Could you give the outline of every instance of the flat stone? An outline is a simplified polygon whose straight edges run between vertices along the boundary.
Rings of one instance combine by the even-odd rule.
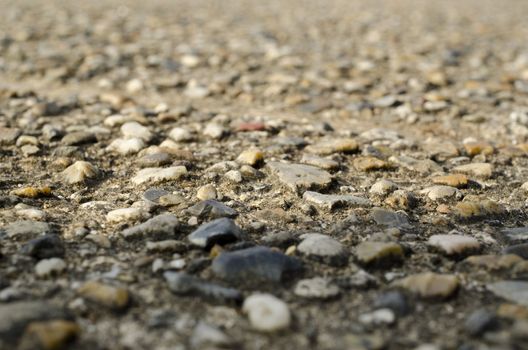
[[[299,194],[307,190],[319,190],[324,189],[330,185],[332,181],[332,176],[327,172],[316,167],[300,164],[291,164],[276,162],[269,162],[268,166],[278,179],[282,183],[293,191]]]
[[[94,179],[99,175],[99,170],[94,166],[88,162],[84,161],[76,161],[62,172],[61,176],[64,181],[69,184],[77,184],[84,183],[88,179]]]
[[[477,239],[470,236],[455,234],[440,234],[438,235],[434,235],[429,238],[428,243],[429,245],[438,249],[447,255],[455,255],[466,254],[480,250],[480,244]]]
[[[457,188],[466,188],[469,182],[469,180],[467,176],[463,174],[448,174],[450,175],[439,176],[433,177],[432,180],[434,184],[449,186]]]
[[[300,297],[315,299],[327,299],[335,297],[339,295],[340,291],[338,286],[332,283],[328,279],[320,277],[314,277],[316,278],[306,279],[301,280],[294,286],[294,294]]]
[[[170,195],[170,192],[160,188],[150,188],[143,192],[142,198],[146,201],[152,202],[155,203],[159,203],[160,198],[166,195]]]
[[[528,243],[522,243],[524,244],[520,244],[509,246],[504,248],[502,252],[504,254],[513,254],[518,256],[526,260],[528,260]]]
[[[196,197],[201,200],[205,201],[206,200],[214,200],[218,198],[218,194],[216,189],[214,185],[210,184],[208,184],[201,187],[197,190]]]
[[[23,301],[21,302],[13,302],[0,305],[0,345],[4,344],[8,344],[12,345],[14,350],[15,344],[31,322],[39,321],[58,320],[71,320],[72,316],[67,310],[54,304],[41,301]]]
[[[396,212],[380,208],[373,208],[370,214],[374,221],[379,225],[390,227],[403,228],[407,228],[411,227],[407,215],[400,212]]]
[[[344,207],[348,206],[359,207],[365,207],[371,205],[370,200],[356,196],[352,195],[331,195],[323,194],[311,191],[306,191],[303,195],[303,199],[307,201],[317,205],[323,208],[328,210],[332,210],[338,207]]]
[[[327,155],[335,153],[351,153],[356,152],[359,148],[359,144],[353,139],[330,139],[326,140],[323,140],[313,145],[307,146],[305,149],[307,152],[322,155]]]
[[[517,227],[515,228],[508,228],[504,229],[501,231],[506,241],[510,243],[517,243],[528,242],[528,227]]]
[[[333,170],[338,168],[339,167],[339,163],[338,162],[331,159],[319,157],[319,156],[308,154],[303,154],[302,159],[301,157],[300,163],[314,166],[327,170]]]
[[[173,140],[177,142],[188,142],[192,141],[194,137],[190,131],[184,128],[179,127],[175,127],[169,131],[168,136]]]
[[[57,258],[51,258],[47,259],[43,259],[38,262],[35,266],[35,272],[37,276],[42,277],[46,277],[54,275],[57,275],[65,271],[67,266],[63,259]]]
[[[472,157],[480,154],[487,155],[492,155],[494,152],[494,147],[490,144],[491,143],[479,141],[481,142],[475,141],[477,142],[465,142],[464,144],[464,148],[468,156]]]
[[[146,142],[148,142],[152,140],[154,136],[150,130],[146,127],[137,122],[133,121],[124,123],[121,127],[121,131],[123,135],[127,138],[137,138],[141,139]]]
[[[423,298],[433,298],[444,299],[452,296],[457,289],[459,284],[459,281],[457,277],[453,275],[447,275],[428,272],[424,273],[420,273],[408,276],[402,279],[396,281],[392,284],[397,287],[401,287]]]
[[[80,327],[75,322],[66,320],[52,320],[48,321],[38,321],[29,323],[19,344],[17,349],[33,349],[56,350],[64,348],[76,338],[80,335],[81,331]]]
[[[110,152],[114,152],[118,153],[122,155],[131,155],[135,154],[139,152],[146,147],[145,141],[140,138],[132,138],[124,139],[118,138],[111,142],[109,146],[105,149]]]
[[[233,343],[230,339],[226,334],[216,327],[208,324],[202,321],[200,321],[196,327],[195,327],[191,336],[190,343],[193,349],[199,349],[222,348],[227,348]]]
[[[156,152],[158,153],[148,154],[136,160],[136,164],[143,168],[152,167],[158,167],[171,164],[173,160],[172,156],[168,153],[164,152]]]
[[[73,132],[66,135],[62,138],[61,143],[64,145],[69,146],[80,145],[88,143],[93,143],[97,141],[95,134],[93,132],[83,131],[76,131],[78,132]]]
[[[389,159],[390,162],[398,165],[409,170],[425,175],[433,173],[442,171],[442,167],[432,160],[428,159],[421,160],[415,159],[411,157],[405,156],[391,156]]]
[[[174,180],[178,180],[187,174],[187,170],[185,166],[173,166],[175,167],[161,168],[147,168],[141,169],[131,181],[135,184],[138,185],[148,182],[152,183],[156,183]]]
[[[44,259],[56,257],[63,257],[65,252],[64,244],[61,239],[58,235],[48,234],[43,236],[36,238],[24,244],[20,250],[21,253],[27,255],[31,256],[37,259]]]
[[[223,244],[245,239],[245,235],[241,229],[236,224],[233,220],[226,218],[220,218],[202,225],[188,236],[188,240],[194,245],[203,248],[210,248],[216,244]]]
[[[264,155],[262,151],[255,149],[251,149],[253,150],[246,150],[241,153],[237,158],[236,161],[241,164],[244,164],[253,166],[258,165],[258,164],[263,162],[264,158]]]
[[[95,281],[90,281],[83,284],[77,291],[79,295],[95,303],[108,308],[116,310],[123,310],[129,305],[130,299],[129,293],[126,288],[114,286]]]
[[[454,211],[457,216],[462,219],[470,219],[481,218],[489,216],[495,216],[500,215],[505,213],[505,209],[499,204],[493,201],[489,200],[483,200],[479,202],[471,201],[466,201],[458,203],[454,208]]]
[[[132,208],[122,208],[113,210],[107,213],[106,218],[108,222],[112,223],[127,222],[131,222],[139,220],[149,216],[147,212],[144,209],[131,207]]]
[[[511,302],[522,305],[528,307],[528,282],[524,281],[511,281],[505,280],[503,281],[496,282],[487,285],[487,289],[497,296]]]
[[[151,239],[158,239],[173,238],[176,233],[179,226],[179,220],[172,214],[161,214],[150,219],[143,223],[126,229],[121,232],[121,235],[127,240],[146,238]]]
[[[4,227],[3,229],[6,233],[8,237],[16,239],[23,239],[32,238],[38,235],[49,233],[53,232],[51,225],[45,222],[35,221],[17,221]]]
[[[493,165],[488,163],[469,163],[471,164],[466,164],[455,167],[453,171],[486,179],[492,177],[493,173]]]
[[[391,167],[389,163],[380,159],[370,156],[365,157],[358,157],[353,160],[353,165],[356,170],[365,172],[389,169]]]
[[[14,190],[10,192],[10,194],[25,198],[31,198],[50,197],[52,194],[51,188],[47,186],[42,186],[44,187],[29,187],[19,188]]]
[[[314,233],[300,235],[302,242],[297,246],[297,250],[302,254],[313,259],[331,264],[335,264],[339,265],[346,262],[346,252],[342,244],[333,238],[326,235]]]
[[[391,242],[382,242],[366,241],[359,244],[356,248],[356,256],[359,262],[366,265],[384,265],[401,262],[405,256],[402,248],[399,244]]]
[[[288,328],[291,322],[291,317],[289,309],[286,303],[270,294],[253,294],[244,300],[242,311],[247,314],[252,327],[257,330],[263,332],[273,332]]]
[[[237,211],[221,202],[214,200],[204,200],[194,205],[186,210],[190,214],[197,217],[202,218],[212,218],[231,217],[235,217],[239,214]]]
[[[21,135],[21,130],[16,128],[14,128],[0,127],[0,145],[11,145],[15,144],[16,139]]]
[[[380,195],[380,196],[385,195],[387,195],[396,190],[398,187],[394,182],[386,180],[379,180],[373,185],[371,187],[369,192],[373,194]]]
[[[449,186],[440,185],[434,186],[423,189],[420,193],[427,195],[430,200],[435,201],[451,199],[455,199],[460,200],[463,196],[462,194],[457,188]]]
[[[513,270],[515,265],[524,261],[522,258],[516,255],[510,254],[504,255],[477,255],[471,256],[462,261],[466,264],[477,267],[481,270],[483,268],[490,271]]]
[[[185,273],[168,271],[164,273],[164,277],[168,284],[170,290],[177,295],[187,295],[192,296],[197,295],[203,298],[222,303],[240,303],[243,297],[241,293],[236,289],[224,287]]]
[[[214,259],[212,266],[212,270],[216,276],[222,279],[235,282],[255,282],[259,281],[275,282],[279,282],[288,276],[292,276],[302,270],[302,261],[266,247],[259,246],[231,252],[224,252]]]
[[[146,241],[146,248],[147,252],[152,253],[166,252],[173,253],[181,253],[186,251],[186,244],[180,240],[176,240],[168,239],[169,240],[155,241],[156,242],[150,241]]]

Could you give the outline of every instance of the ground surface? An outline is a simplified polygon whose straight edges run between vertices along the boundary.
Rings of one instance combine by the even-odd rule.
[[[528,156],[528,2],[522,1],[90,1],[0,1],[0,33],[0,348],[141,349],[528,349],[528,233],[526,212]],[[198,227],[220,217],[231,217],[214,227]],[[247,299],[255,293],[273,294],[275,298]]]

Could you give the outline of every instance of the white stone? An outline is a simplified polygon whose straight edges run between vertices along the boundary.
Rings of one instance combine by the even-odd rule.
[[[185,166],[174,166],[176,167],[160,168],[146,168],[139,171],[133,179],[132,177],[132,182],[137,185],[147,182],[151,182],[153,183],[173,180],[177,180],[187,174],[187,170]]]
[[[393,324],[396,318],[394,312],[390,309],[386,308],[382,308],[374,311],[370,313],[363,314],[359,316],[359,321],[364,324],[370,325]]]
[[[331,210],[339,206],[350,206],[363,207],[370,206],[370,200],[356,196],[352,195],[329,195],[311,191],[306,191],[303,195],[303,199],[326,209]]]
[[[242,310],[246,313],[253,328],[259,331],[266,332],[271,332],[281,330],[289,327],[291,321],[291,317],[289,309],[286,303],[271,294],[254,294],[245,299]]]
[[[127,82],[126,87],[127,92],[132,93],[136,93],[144,89],[144,85],[142,81],[141,80],[136,78],[137,79],[133,79]]]
[[[74,184],[84,182],[88,178],[95,178],[98,173],[98,169],[94,166],[88,162],[84,161],[77,161],[64,170],[61,174],[65,182],[69,184]]]
[[[297,247],[298,251],[302,253],[307,255],[311,255],[323,257],[331,257],[344,255],[345,251],[341,243],[331,237],[321,234],[313,233],[308,234],[304,234],[299,237],[304,240]]]
[[[224,175],[226,179],[227,179],[232,182],[239,183],[243,181],[243,178],[241,172],[237,170],[230,170]]]
[[[203,131],[203,135],[210,137],[214,139],[219,139],[223,137],[226,132],[226,130],[222,125],[215,123],[208,123]]]
[[[39,221],[44,220],[47,216],[47,215],[44,211],[34,208],[28,208],[26,209],[20,209],[16,211],[16,214],[25,218]]]
[[[123,155],[128,155],[135,154],[142,150],[146,145],[142,139],[138,138],[132,138],[128,139],[117,139],[112,142],[106,149],[108,151],[113,151],[119,153]]]
[[[429,199],[434,201],[451,198],[462,199],[463,196],[461,191],[454,187],[441,185],[437,185],[439,186],[434,186],[423,189],[420,193],[427,195]]]
[[[437,248],[449,255],[454,254],[458,254],[463,252],[467,250],[475,250],[480,248],[480,244],[477,239],[472,237],[463,235],[455,234],[441,234],[439,235],[434,235],[429,238],[428,244]]]
[[[329,280],[321,277],[314,277],[316,278],[306,279],[300,280],[296,285],[294,289],[294,294],[301,297],[310,298],[316,298],[325,299],[337,296],[339,293],[339,289],[336,285],[332,284]]]
[[[453,171],[480,177],[486,179],[491,177],[493,173],[493,168],[492,164],[486,163],[471,163],[469,164],[461,165],[454,168]]]
[[[106,216],[107,221],[112,223],[136,221],[146,217],[147,213],[143,210],[139,208],[119,208],[121,209],[116,209],[109,212]]]
[[[133,121],[133,118],[129,116],[125,116],[120,114],[114,114],[116,115],[111,115],[106,118],[105,119],[103,123],[105,125],[111,127],[118,126],[123,124],[127,122]]]
[[[35,271],[38,277],[45,277],[63,272],[66,268],[66,264],[64,260],[59,258],[51,258],[49,259],[43,259],[38,262],[35,266]]]
[[[186,142],[190,141],[194,138],[193,137],[190,131],[186,129],[180,127],[176,127],[171,130],[170,131],[168,135],[171,139],[177,142]]]
[[[378,181],[373,185],[372,185],[370,189],[370,193],[378,195],[387,195],[396,190],[398,187],[394,182],[387,180],[383,179]]]
[[[208,184],[199,188],[197,191],[196,197],[201,200],[217,199],[218,194],[216,189],[212,184]]]
[[[121,127],[121,131],[123,135],[127,138],[139,138],[147,142],[153,139],[153,135],[150,130],[146,127],[137,122],[133,121],[125,123]]]

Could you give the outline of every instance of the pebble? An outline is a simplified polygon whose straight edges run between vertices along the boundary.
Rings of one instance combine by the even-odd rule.
[[[526,260],[528,260],[528,243],[522,243],[524,244],[520,244],[509,246],[504,248],[502,252],[504,254],[511,254],[516,255]]]
[[[154,167],[159,167],[171,164],[174,158],[168,153],[162,152],[157,153],[148,154],[136,160],[136,164],[143,168]]]
[[[185,166],[173,166],[175,167],[161,168],[145,168],[138,171],[136,175],[131,180],[133,184],[139,185],[147,182],[152,183],[156,183],[174,180],[177,180],[183,177],[187,174],[187,170]]]
[[[107,213],[106,218],[108,222],[112,223],[127,222],[131,222],[140,220],[144,218],[148,215],[143,209],[130,207],[132,208],[122,208],[113,210]]]
[[[369,157],[358,157],[353,160],[353,166],[359,171],[370,172],[368,171],[384,170],[390,168],[390,164],[380,159],[373,157],[367,156]]]
[[[318,277],[314,277],[316,278],[304,279],[297,282],[294,288],[294,294],[300,297],[318,299],[329,299],[338,296],[340,292],[339,287],[326,278]]]
[[[468,257],[464,260],[464,263],[467,264],[478,267],[480,269],[486,269],[492,271],[509,270],[513,270],[515,265],[522,262],[524,260],[519,256],[511,254],[507,254],[505,255],[475,255]]]
[[[435,201],[450,199],[454,199],[458,200],[462,199],[463,195],[457,188],[449,186],[440,185],[434,186],[423,189],[420,193],[427,195],[430,200]]]
[[[405,156],[392,156],[389,158],[389,162],[396,164],[411,171],[417,172],[417,173],[425,175],[442,171],[442,167],[440,167],[437,163],[432,160],[428,159],[422,160],[415,159],[411,157]]]
[[[504,280],[502,281],[495,282],[487,285],[487,289],[497,296],[507,300],[508,301],[528,307],[528,282],[524,281],[512,281]]]
[[[10,194],[25,198],[34,198],[49,197],[52,195],[52,191],[50,187],[46,186],[42,186],[44,187],[27,187],[16,189],[10,192]]]
[[[329,195],[311,191],[306,191],[303,195],[303,199],[306,201],[314,204],[328,210],[332,210],[338,207],[352,206],[355,207],[364,207],[372,205],[368,199],[367,199],[352,195]]]
[[[493,201],[489,200],[483,200],[479,202],[469,201],[460,202],[456,205],[454,209],[455,213],[459,218],[464,219],[472,219],[489,216],[500,215],[505,212],[504,208],[499,204]]]
[[[430,273],[432,272],[425,272],[411,275],[399,280],[397,280],[392,284],[397,287],[401,287],[423,298],[445,299],[453,295],[459,287],[459,281],[457,277],[453,275]]]
[[[528,227],[516,227],[514,228],[508,228],[501,230],[502,234],[501,236],[510,243],[515,243],[528,242]]]
[[[14,144],[16,140],[21,134],[22,133],[20,129],[14,128],[9,128],[1,126],[0,127],[0,145],[10,145]]]
[[[389,194],[397,189],[398,187],[394,182],[387,180],[379,180],[373,185],[371,187],[369,192],[376,195],[384,196]]]
[[[224,174],[224,177],[229,181],[235,183],[240,183],[243,181],[243,177],[241,172],[237,170],[230,170]]]
[[[124,123],[121,127],[121,132],[125,138],[138,138],[146,142],[148,142],[152,140],[154,136],[150,130],[146,127],[137,122],[133,121]]]
[[[454,168],[453,167],[453,171],[482,178],[487,179],[491,178],[493,174],[493,165],[488,163],[471,163],[469,164],[461,165]]]
[[[65,271],[67,266],[64,260],[59,258],[50,258],[48,259],[43,259],[38,262],[35,266],[35,271],[37,276],[42,277],[46,277],[59,274]]]
[[[404,253],[402,248],[399,244],[391,242],[379,242],[367,241],[359,244],[356,248],[356,257],[361,264],[370,265],[387,265],[403,261]]]
[[[242,307],[242,311],[247,314],[252,327],[257,331],[266,332],[273,332],[289,328],[291,321],[291,317],[288,305],[276,297],[270,294],[253,294],[245,299]]]
[[[189,233],[188,240],[194,245],[203,248],[208,249],[217,244],[224,244],[244,239],[245,235],[241,229],[236,224],[233,220],[226,218],[220,218],[204,224],[190,234]]]
[[[84,183],[88,179],[94,179],[99,175],[99,170],[94,166],[88,162],[84,161],[77,161],[71,165],[64,170],[61,174],[64,181],[69,184],[77,184]]]
[[[194,329],[190,339],[190,343],[193,349],[225,348],[231,346],[232,342],[228,336],[223,332],[217,328],[202,321],[200,321]]]
[[[469,236],[456,234],[440,234],[431,236],[428,240],[428,244],[433,247],[441,251],[447,255],[457,255],[466,254],[480,250],[480,244],[477,239]]]
[[[32,322],[54,320],[72,320],[72,315],[66,309],[55,304],[44,301],[19,301],[0,305],[0,344],[11,344],[6,349],[10,348],[15,349],[16,345],[20,338],[26,330],[28,325]]]
[[[210,184],[208,184],[201,187],[197,190],[196,197],[201,200],[205,201],[206,200],[213,200],[218,198],[218,194],[216,189],[214,185]]]
[[[218,302],[238,304],[242,299],[242,294],[236,289],[225,287],[182,272],[175,272],[169,271],[164,273],[164,277],[171,291],[178,295],[187,295],[192,296],[197,295],[203,298]]]
[[[169,131],[168,136],[173,140],[177,142],[188,142],[192,141],[194,137],[190,131],[184,128],[179,127],[175,127]]]
[[[215,200],[209,199],[211,200],[203,200],[192,206],[186,210],[188,214],[201,218],[209,218],[234,217],[238,215],[237,211],[221,202]]]
[[[150,219],[145,222],[129,228],[125,229],[121,232],[121,236],[127,240],[142,239],[142,238],[155,239],[160,239],[173,238],[177,232],[179,225],[179,220],[172,214],[160,214]]]
[[[410,224],[408,218],[404,213],[398,212],[393,211],[380,208],[373,208],[371,212],[371,216],[378,225],[390,227],[401,228],[409,228]]]
[[[313,145],[307,146],[305,149],[307,152],[322,155],[329,155],[335,153],[352,153],[358,151],[360,145],[353,139],[329,139],[327,140],[323,140]]]
[[[497,326],[497,319],[495,314],[491,312],[484,309],[478,309],[471,313],[466,319],[464,323],[464,328],[468,334],[475,337],[481,335],[487,331],[491,330]]]
[[[69,133],[62,138],[61,141],[62,144],[68,146],[83,145],[81,144],[93,143],[97,141],[95,134],[93,132],[85,131],[77,131],[79,132],[75,132]]]
[[[380,309],[387,308],[392,310],[396,315],[400,316],[404,316],[408,315],[411,311],[411,306],[408,299],[404,294],[399,291],[389,291],[380,295],[374,302],[374,307]]]
[[[118,287],[95,281],[87,281],[77,291],[80,296],[99,305],[115,310],[123,310],[129,305],[130,297],[128,290],[123,287]]]
[[[12,223],[8,225],[3,228],[7,234],[9,238],[18,239],[25,239],[32,238],[36,236],[41,234],[52,233],[53,229],[52,229],[51,225],[45,222],[24,220],[25,221],[17,221]]]
[[[307,154],[303,154],[302,159],[301,157],[300,163],[315,166],[325,170],[334,170],[338,168],[339,167],[339,163],[338,162],[331,159],[323,158],[315,155]]]
[[[146,242],[146,251],[150,253],[158,253],[162,252],[177,253],[181,253],[186,251],[186,247],[185,243],[184,243],[179,240],[175,240],[167,239],[169,240],[155,241],[157,242],[149,241]]]
[[[171,193],[161,188],[150,188],[143,192],[142,197],[146,202],[159,203],[160,198],[166,195],[170,194]]]
[[[464,148],[468,156],[472,157],[480,154],[487,155],[492,155],[494,152],[494,148],[490,143],[486,142],[464,142]]]
[[[106,150],[112,152],[116,152],[122,155],[132,155],[137,153],[146,147],[145,141],[140,138],[130,138],[126,139],[116,139],[110,143]]]
[[[20,250],[21,253],[38,259],[44,259],[58,257],[63,257],[65,252],[64,245],[59,235],[48,234],[43,236],[33,239],[23,245]]]
[[[211,123],[207,124],[203,131],[203,134],[213,139],[220,139],[226,135],[227,131],[222,125],[214,123]]]
[[[300,235],[302,242],[297,247],[297,251],[303,255],[316,260],[326,262],[326,263],[339,265],[346,262],[347,255],[345,249],[341,243],[331,237],[322,234],[314,233]]]
[[[301,271],[303,267],[301,261],[297,259],[266,247],[258,246],[230,252],[224,252],[214,259],[212,265],[212,270],[215,275],[220,278],[228,281],[249,283],[254,282],[280,282],[289,276],[293,276]]]
[[[449,186],[461,189],[461,188],[465,188],[468,186],[469,180],[467,176],[462,174],[448,174],[450,175],[439,176],[433,177],[432,180],[434,184]]]
[[[246,150],[241,153],[236,159],[237,162],[241,164],[247,164],[245,165],[255,166],[263,162],[264,158],[264,156],[263,152],[257,149],[254,149],[250,150]]]
[[[394,313],[391,309],[386,308],[382,308],[369,313],[359,315],[359,321],[364,324],[369,325],[373,325],[377,326],[382,325],[388,325],[392,324],[396,321],[396,317]]]
[[[301,193],[307,190],[319,190],[324,189],[330,185],[332,181],[332,176],[327,172],[318,168],[309,165],[297,164],[292,164],[276,162],[269,162],[267,165],[280,182],[296,193]]]
[[[50,320],[48,321],[43,321],[31,322],[27,327],[25,331],[24,336],[18,346],[19,349],[32,349],[55,350],[66,348],[70,343],[80,335],[81,331],[80,327],[75,322],[67,320]]]

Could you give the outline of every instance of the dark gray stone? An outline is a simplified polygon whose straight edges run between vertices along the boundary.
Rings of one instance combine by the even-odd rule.
[[[236,251],[223,253],[214,260],[212,264],[212,269],[215,275],[225,280],[236,282],[251,282],[258,281],[279,282],[287,277],[300,272],[302,269],[302,261],[266,247],[258,246]]]
[[[196,216],[200,218],[211,218],[232,217],[236,217],[238,214],[238,212],[232,208],[222,203],[215,200],[204,200],[194,205],[187,209],[187,212],[191,215]]]
[[[167,281],[170,290],[174,293],[180,295],[197,295],[206,299],[209,299],[213,301],[224,303],[240,303],[242,300],[242,294],[236,289],[226,287],[206,281],[197,277],[181,272],[173,272],[169,271],[164,273],[165,280]]]
[[[137,160],[136,163],[141,167],[159,167],[165,165],[171,164],[172,162],[172,157],[167,153],[156,153],[152,154],[149,154],[142,157]]]
[[[97,141],[95,134],[91,132],[81,131],[76,131],[78,132],[73,132],[66,135],[62,138],[61,142],[63,145],[70,146],[79,145],[89,143],[93,143]]]
[[[524,281],[514,281],[505,280],[486,285],[488,289],[497,296],[505,299],[511,302],[526,306],[528,307],[528,282]]]
[[[528,243],[522,243],[524,244],[519,244],[510,246],[503,249],[503,254],[514,254],[524,259],[528,259]]]
[[[21,253],[27,255],[31,256],[38,259],[45,259],[55,257],[63,257],[65,252],[64,244],[59,236],[50,234],[32,240],[24,244],[21,249]]]
[[[150,188],[143,193],[143,199],[152,202],[157,203],[159,202],[159,198],[165,195],[170,194],[171,193],[163,189],[155,188]]]
[[[405,214],[385,209],[379,208],[374,208],[371,212],[371,216],[377,224],[388,227],[403,228],[410,228],[411,226],[409,222],[408,218]]]
[[[518,227],[516,228],[512,228],[504,229],[502,230],[503,236],[504,234],[503,239],[509,243],[514,243],[512,244],[519,243],[528,242],[528,227]]]
[[[493,329],[497,325],[498,321],[494,313],[491,312],[484,309],[479,309],[470,314],[464,323],[464,327],[467,332],[472,336],[478,336],[484,333],[489,330]]]
[[[374,307],[378,309],[383,308],[388,308],[392,310],[395,314],[401,317],[406,315],[411,312],[411,306],[407,298],[404,294],[399,291],[390,291],[380,295],[374,302]]]
[[[150,239],[162,239],[173,238],[179,225],[178,219],[173,214],[161,214],[145,222],[122,231],[121,234],[127,240],[139,239],[147,236]]]
[[[220,218],[204,224],[202,225],[188,236],[188,239],[193,245],[204,248],[209,248],[216,244],[223,244],[232,242],[243,239],[245,235],[232,219],[225,218]]]

